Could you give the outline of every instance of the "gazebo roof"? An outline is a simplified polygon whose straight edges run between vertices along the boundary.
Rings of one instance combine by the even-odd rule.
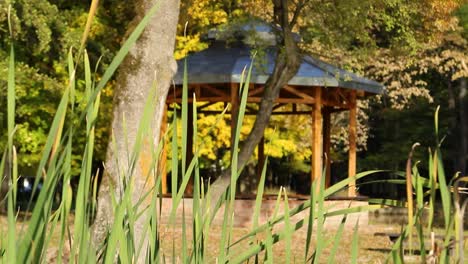
[[[247,99],[247,103],[261,103],[266,80],[273,71],[277,52],[276,41],[280,36],[274,33],[278,28],[261,21],[252,21],[252,23],[236,25],[235,31],[230,30],[223,32],[212,30],[207,37],[212,41],[210,46],[205,50],[191,54],[186,58],[188,70],[188,91],[194,94],[194,98],[188,97],[188,103],[204,102],[197,106],[197,113],[210,114],[216,114],[220,111],[212,111],[205,109],[212,104],[220,102],[230,103],[231,123],[231,132],[235,130],[237,123],[236,119],[240,107],[239,92],[242,72],[254,62]],[[331,176],[330,169],[331,159],[322,157],[330,157],[330,149],[331,117],[334,112],[349,111],[349,120],[348,139],[349,145],[348,176],[356,176],[357,106],[357,100],[371,94],[378,94],[383,92],[384,87],[378,83],[339,68],[307,55],[303,55],[300,67],[296,75],[283,87],[275,100],[272,114],[290,115],[297,115],[302,114],[310,116],[312,120],[312,143],[311,182],[322,177],[324,161],[326,167],[325,184],[329,187]],[[174,79],[177,86],[173,93],[169,93],[166,101],[168,105],[182,102],[182,90],[180,86],[183,82],[184,72],[184,60],[178,60],[178,71]],[[267,46],[252,59],[253,48],[249,44],[258,42],[263,46]],[[348,194],[355,197],[355,180],[350,180]],[[263,147],[258,147],[259,169],[264,159]],[[231,44],[225,36],[237,38]],[[256,113],[257,109],[251,108],[246,113]],[[188,126],[189,140],[191,131],[192,126]],[[163,183],[163,192],[168,189]],[[300,41],[299,35],[294,36]],[[186,149],[191,152],[192,147]]]
[[[252,49],[247,45],[239,43],[229,46],[223,41],[214,41],[207,49],[192,54],[187,57],[188,77],[189,84],[197,84],[239,83],[241,80],[241,75],[245,67],[249,67],[252,62]],[[303,61],[296,75],[289,81],[288,85],[307,86],[338,87],[357,90],[375,94],[379,94],[383,92],[383,85],[339,68],[307,55],[303,55]],[[276,48],[270,47],[265,50],[262,57],[257,54],[255,60],[250,83],[254,84],[264,84],[274,68],[275,60]],[[184,60],[178,60],[178,71],[174,79],[176,84],[180,85],[183,81],[184,69]]]

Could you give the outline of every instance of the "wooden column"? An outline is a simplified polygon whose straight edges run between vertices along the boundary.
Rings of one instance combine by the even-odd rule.
[[[239,87],[237,83],[231,83],[231,111],[230,109],[231,115],[231,155],[233,152],[233,148],[234,144],[235,134],[237,123],[239,108]]]
[[[313,121],[312,128],[312,168],[311,173],[312,181],[317,181],[317,187],[319,187],[320,180],[322,175],[322,154],[323,156],[322,149],[322,87],[316,87],[314,93],[315,103],[313,108],[312,117]]]
[[[329,108],[324,108],[323,111],[323,147],[325,164],[326,168],[326,172],[325,185],[327,188],[330,187],[331,183],[331,159],[330,152],[331,144],[330,140],[331,126],[331,113]]]
[[[189,103],[188,106],[187,117],[187,138],[186,159],[187,169],[193,158],[193,132],[194,134],[193,127],[193,103]],[[193,194],[193,178],[194,172],[190,178],[186,188],[185,193],[190,195]]]
[[[265,161],[264,146],[264,137],[262,137],[258,145],[258,156],[257,173],[258,178],[259,180],[264,166]]]
[[[349,116],[349,150],[348,173],[348,177],[352,177],[356,175],[356,150],[357,128],[357,114],[356,95],[356,91],[354,90],[350,92],[349,101],[350,105]],[[352,181],[349,185],[348,194],[349,197],[356,197],[356,182]]]
[[[161,190],[162,194],[167,194],[167,172],[166,168],[167,156],[167,144],[165,139],[164,141],[164,136],[167,130],[167,105],[164,106],[162,121],[160,131],[160,136],[161,142],[163,145],[161,156],[159,163],[159,174],[161,178]]]

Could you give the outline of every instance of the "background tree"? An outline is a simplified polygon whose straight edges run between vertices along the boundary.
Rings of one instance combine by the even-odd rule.
[[[96,219],[94,223],[94,233],[95,245],[99,245],[105,237],[109,226],[112,222],[113,216],[112,197],[114,193],[118,201],[126,185],[133,185],[132,201],[135,206],[142,198],[143,194],[154,186],[151,170],[151,164],[154,159],[153,153],[159,143],[161,123],[167,95],[172,78],[177,69],[174,57],[173,58],[176,32],[179,13],[179,1],[158,1],[158,9],[140,38],[133,47],[120,67],[115,90],[112,129],[112,142],[108,145],[104,176],[99,189],[99,194]],[[133,149],[136,144],[140,126],[143,121],[145,104],[149,101],[155,110],[152,116],[144,122],[149,122],[150,132],[143,133],[142,147],[138,154],[135,164],[130,164]],[[154,1],[146,0],[135,1],[135,14],[134,23],[139,22],[153,5]],[[134,236],[137,242],[146,236],[146,232],[141,224],[146,216],[142,215],[137,221]],[[152,88],[156,93],[151,93]],[[145,202],[140,206],[144,207]],[[141,263],[145,259],[140,259]]]
[[[15,0],[13,1],[0,1],[0,128],[6,128],[6,117],[7,57],[9,46],[7,15],[8,4],[12,5],[11,13],[15,41],[17,105],[16,117],[17,127],[15,139],[15,145],[18,151],[20,173],[24,176],[34,175],[56,108],[68,79],[67,60],[68,51],[79,47],[81,35],[87,18],[88,2],[81,2],[35,0],[31,1]],[[132,4],[113,0],[106,0],[101,3],[103,7],[99,9],[90,34],[87,49],[92,65],[96,65],[96,74],[98,78],[108,64],[119,47],[128,21],[127,17],[131,17],[133,12]],[[111,116],[113,88],[111,84],[106,87],[101,95],[101,116],[96,128],[96,166],[104,159],[108,136],[108,129]],[[80,154],[85,144],[77,144],[74,149],[73,162],[74,166],[73,175],[79,175]],[[82,108],[86,104],[83,100],[84,82],[77,82],[77,107]],[[0,150],[6,145],[6,129],[0,129]],[[76,140],[82,143],[85,139],[85,128],[76,132]],[[81,65],[77,65],[80,72]]]

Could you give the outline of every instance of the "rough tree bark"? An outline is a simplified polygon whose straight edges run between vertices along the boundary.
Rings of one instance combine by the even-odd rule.
[[[296,74],[302,61],[302,57],[293,35],[292,28],[300,12],[303,5],[299,5],[295,11],[291,23],[289,20],[289,9],[288,0],[273,0],[274,8],[274,22],[281,26],[280,42],[273,72],[266,82],[259,110],[253,127],[245,141],[241,144],[238,156],[238,168],[241,170],[246,164],[263,136],[263,133],[268,124],[273,108],[274,104],[280,93],[280,89],[286,85]],[[210,187],[211,195],[211,205],[214,207],[230,184],[230,170],[226,170]]]
[[[101,244],[106,235],[107,231],[113,220],[113,210],[111,202],[111,193],[115,194],[118,199],[123,189],[120,177],[129,168],[128,159],[135,143],[137,132],[150,89],[155,83],[156,87],[156,97],[152,103],[155,108],[154,116],[152,118],[151,133],[144,138],[143,148],[137,160],[135,171],[132,175],[134,182],[134,192],[132,196],[133,203],[140,199],[144,191],[151,188],[152,179],[146,179],[152,160],[151,152],[152,146],[156,147],[159,141],[159,135],[165,102],[171,81],[177,69],[177,65],[173,57],[177,24],[179,13],[179,0],[159,0],[159,8],[153,17],[140,38],[135,44],[122,64],[118,73],[114,101],[112,131],[118,152],[114,152],[114,147],[111,142],[108,146],[105,167],[105,172],[99,189],[98,198],[97,213],[93,228],[93,240],[95,246]],[[131,24],[137,24],[149,9],[158,2],[153,0],[139,0],[134,4],[136,16]],[[136,226],[135,235],[138,241],[145,238],[141,223],[146,218],[142,216]]]

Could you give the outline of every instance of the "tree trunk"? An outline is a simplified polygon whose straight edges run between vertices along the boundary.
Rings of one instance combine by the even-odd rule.
[[[152,157],[152,149],[157,147],[159,142],[161,123],[164,110],[165,102],[171,81],[177,69],[177,65],[173,56],[177,24],[179,13],[179,0],[160,0],[159,9],[153,17],[140,38],[135,44],[122,64],[118,73],[113,106],[112,136],[115,141],[115,147],[110,140],[107,152],[104,175],[99,189],[97,211],[96,217],[93,228],[93,238],[95,245],[101,245],[106,234],[113,221],[113,208],[111,202],[111,192],[119,200],[123,191],[121,175],[125,175],[127,181],[131,177],[134,182],[132,200],[134,204],[140,199],[142,195],[152,187],[153,179],[147,179],[151,163],[156,157]],[[135,164],[135,170],[130,175],[126,175],[129,166],[128,161],[136,141],[137,134],[146,101],[152,99],[151,103],[155,110],[151,120],[150,131],[143,139],[142,148]],[[156,2],[151,0],[140,0],[135,3],[136,12],[135,25],[139,22],[145,14]],[[135,243],[146,238],[142,223],[146,218],[144,213],[139,219],[135,227]],[[156,94],[154,98],[149,98],[149,93],[153,85],[156,85]],[[139,207],[139,211],[145,207],[145,202]],[[137,261],[142,262],[143,258]]]
[[[263,133],[268,124],[273,108],[274,104],[278,97],[281,89],[296,75],[302,60],[302,57],[293,36],[292,29],[288,19],[288,0],[274,0],[274,21],[281,26],[281,43],[278,48],[278,53],[276,57],[274,70],[266,82],[259,110],[253,127],[248,136],[241,146],[238,156],[238,169],[241,170],[246,164],[263,136]],[[214,182],[210,188],[211,194],[211,205],[214,207],[229,186],[231,174],[229,169]]]
[[[457,167],[456,169],[461,172],[461,175],[466,175],[467,171],[468,151],[468,127],[467,108],[468,104],[467,103],[467,78],[462,78],[460,81],[458,100],[459,104],[459,111],[460,139],[458,161]]]

